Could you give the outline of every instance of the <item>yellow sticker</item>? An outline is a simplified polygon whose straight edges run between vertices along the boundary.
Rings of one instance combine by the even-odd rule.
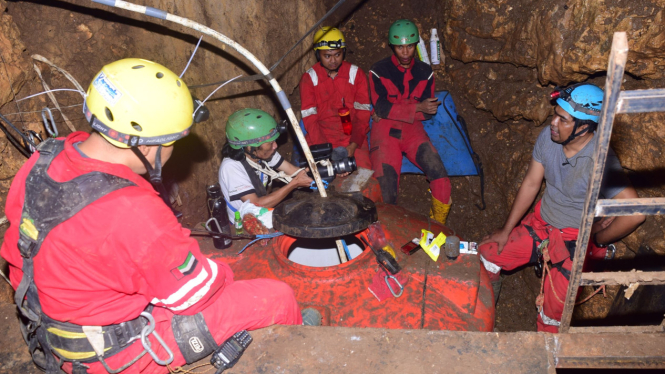
[[[39,232],[36,228],[32,219],[27,218],[23,218],[22,224],[19,226],[21,232],[26,235],[32,239],[36,241],[38,238]]]
[[[441,249],[446,241],[446,235],[439,233],[435,238],[433,233],[423,229],[421,238],[420,245],[427,254],[436,262],[440,254]]]

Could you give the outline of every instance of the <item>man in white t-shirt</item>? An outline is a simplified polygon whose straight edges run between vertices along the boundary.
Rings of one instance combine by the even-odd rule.
[[[227,212],[231,220],[244,202],[248,201],[257,206],[269,208],[273,208],[285,198],[297,187],[309,187],[313,180],[303,170],[299,172],[299,168],[284,160],[277,150],[276,140],[280,135],[277,129],[277,123],[269,114],[261,110],[248,108],[237,111],[229,117],[226,126],[226,133],[227,141],[222,150],[223,159],[219,172],[219,182],[225,199],[227,203]],[[291,180],[283,187],[268,194],[266,190],[270,177],[256,167],[269,171],[280,172]]]

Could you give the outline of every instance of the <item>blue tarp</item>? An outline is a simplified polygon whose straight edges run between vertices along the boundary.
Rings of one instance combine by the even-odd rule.
[[[465,125],[458,120],[458,114],[452,98],[448,91],[440,91],[435,93],[435,95],[441,103],[436,115],[429,120],[423,121],[424,128],[441,157],[447,172],[449,176],[470,176],[479,175],[479,171],[474,162],[472,156],[472,150]],[[403,173],[414,173],[423,174],[423,172],[412,163],[404,156],[401,171]],[[300,124],[302,131],[306,134],[303,122],[301,119]],[[298,154],[300,154],[298,147],[294,147]],[[370,128],[373,123],[370,119]]]

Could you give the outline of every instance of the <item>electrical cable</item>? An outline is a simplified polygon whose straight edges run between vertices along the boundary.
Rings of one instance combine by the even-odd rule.
[[[38,113],[42,112],[43,109],[41,110],[32,111],[22,112],[18,112],[3,114],[6,116],[14,115],[27,114],[34,113]],[[62,109],[74,107],[83,105],[83,103],[79,103],[81,104],[74,104],[66,106],[61,106],[60,108]],[[51,110],[57,110],[57,108],[45,107],[44,108],[47,108]]]
[[[184,75],[190,65],[191,62],[197,51],[202,39],[203,35],[201,35],[191,56],[182,72],[179,77],[180,79]]]
[[[346,0],[339,0],[322,18],[309,29],[305,35],[304,35],[270,68],[270,72],[274,71],[283,60],[308,36],[326,19],[340,7]],[[235,80],[235,82],[239,82],[254,81],[260,80],[268,78],[263,74],[257,74],[245,77]],[[220,81],[218,82],[195,85],[188,86],[189,89],[199,88],[230,82],[228,81]]]
[[[76,89],[71,89],[64,88],[60,89],[54,89],[43,91],[14,101],[19,102],[20,102],[40,95],[50,93],[48,92],[68,91],[76,92],[79,93],[85,100],[85,93]]]
[[[237,253],[238,255],[242,253],[250,246],[256,242],[262,239],[268,239],[284,235],[282,232],[275,232],[275,233],[259,235],[256,235],[257,239],[255,239],[251,241],[246,245]]]
[[[14,129],[21,137],[24,141],[26,145],[31,145],[34,149],[36,146],[32,140],[31,140],[10,121],[4,116],[5,115],[0,114],[0,119]],[[17,139],[13,136],[9,135],[8,131],[4,126],[0,126],[2,130],[7,136],[15,147],[17,147],[22,154],[27,157],[30,157],[31,152],[27,151],[24,147],[19,145]]]

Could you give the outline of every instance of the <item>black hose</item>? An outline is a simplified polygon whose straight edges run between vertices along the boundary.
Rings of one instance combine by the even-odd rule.
[[[257,239],[257,235],[236,235],[236,236],[224,234],[225,233],[220,233],[210,230],[206,230],[184,227],[194,233],[208,234],[206,235],[220,237],[233,240],[248,239]]]

